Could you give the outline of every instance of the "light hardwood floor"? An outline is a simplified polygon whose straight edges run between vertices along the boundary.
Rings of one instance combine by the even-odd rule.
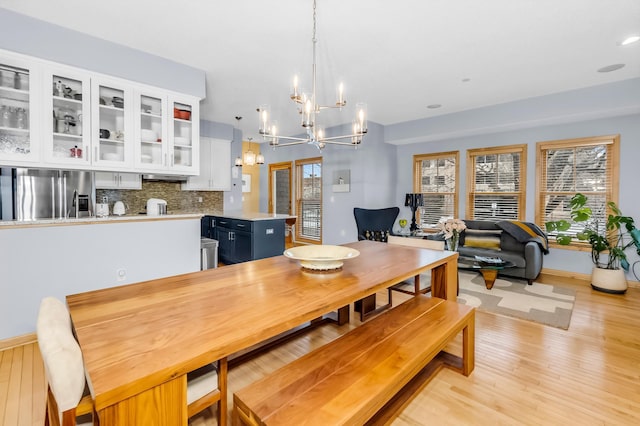
[[[640,288],[630,288],[625,296],[609,295],[592,291],[587,283],[562,279],[564,285],[574,287],[578,292],[569,330],[565,331],[520,320],[480,312],[476,312],[476,363],[474,372],[468,378],[444,368],[429,383],[417,383],[418,392],[396,411],[392,411],[392,425],[485,425],[565,425],[569,424],[592,425],[612,424],[621,425],[640,425]],[[0,351],[0,425],[42,424],[44,404],[42,364],[36,344]],[[352,323],[341,327],[325,325],[232,369],[229,374],[229,392],[230,410],[233,391],[240,388],[358,325],[357,319],[352,319]],[[191,420],[193,426],[216,425],[215,410],[210,408]],[[17,418],[23,410],[31,410],[32,422],[22,423]],[[16,401],[15,392],[25,395],[26,389],[33,389],[31,394]],[[458,342],[450,348],[454,353],[460,350]],[[560,278],[542,280],[559,283]],[[394,302],[401,299],[394,293]]]

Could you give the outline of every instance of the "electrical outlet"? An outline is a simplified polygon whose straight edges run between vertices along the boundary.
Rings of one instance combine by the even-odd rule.
[[[126,278],[126,270],[124,269],[118,269],[116,272],[117,277],[117,281],[124,281]]]
[[[198,197],[198,202],[201,203],[203,202],[203,198],[202,197]]]

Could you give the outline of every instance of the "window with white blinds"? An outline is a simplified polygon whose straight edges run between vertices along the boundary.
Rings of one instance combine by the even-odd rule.
[[[525,213],[525,195],[526,159],[527,145],[513,145],[501,147],[467,150],[467,192],[468,196],[466,217],[470,219],[489,220],[523,220]]]
[[[537,143],[537,161],[539,165],[537,172],[538,189],[536,205],[536,223],[544,228],[545,222],[564,219],[571,222],[570,211],[570,199],[577,193],[581,193],[588,197],[587,206],[592,209],[593,216],[603,228],[608,214],[606,202],[613,201],[617,203],[617,166],[619,162],[619,135],[541,142]],[[583,230],[584,225],[575,225],[565,233],[574,234]],[[576,242],[572,243],[577,247],[582,243]]]
[[[436,223],[443,217],[458,217],[458,185],[459,151],[439,153],[414,155],[414,193],[423,193],[423,206],[419,208],[419,226],[423,229],[434,228]]]
[[[295,227],[296,229],[296,240],[301,242],[318,243],[322,243],[322,157],[296,160],[296,206],[297,218]]]

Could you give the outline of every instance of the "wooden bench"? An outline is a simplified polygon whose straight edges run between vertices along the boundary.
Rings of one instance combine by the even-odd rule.
[[[311,352],[234,394],[233,424],[264,425],[318,424],[322,425],[363,424],[377,412],[432,360],[436,357],[459,332],[464,332],[460,373],[468,376],[474,368],[474,339],[475,309],[450,301],[420,295],[386,312],[329,343]]]

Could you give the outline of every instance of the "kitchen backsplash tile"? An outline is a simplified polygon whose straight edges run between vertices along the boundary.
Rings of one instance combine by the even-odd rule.
[[[146,203],[149,198],[159,198],[167,201],[167,214],[186,213],[204,213],[223,210],[223,192],[219,191],[182,191],[180,183],[173,182],[147,181],[143,180],[141,190],[132,190],[100,189],[96,190],[96,199],[99,204],[104,196],[108,197],[108,201],[111,213],[115,201],[123,201],[127,206],[127,214],[146,213]],[[198,202],[199,197],[202,197],[202,202]]]

